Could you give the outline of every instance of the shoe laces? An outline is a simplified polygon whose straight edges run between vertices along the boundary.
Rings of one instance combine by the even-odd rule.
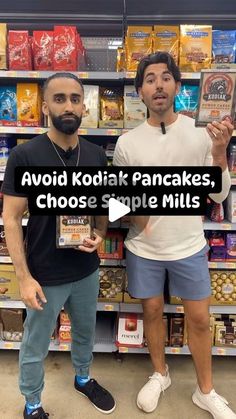
[[[89,383],[88,382],[88,387],[89,391],[93,397],[94,397],[98,400],[102,399],[102,398],[108,394],[107,390],[106,390],[101,386],[98,383],[95,379],[91,379]]]
[[[228,404],[229,404],[227,400],[223,397],[216,393],[215,390],[212,390],[211,395],[212,400],[214,403],[217,409],[222,412],[226,410]]]
[[[159,381],[158,382],[161,388],[161,391],[164,395],[164,391],[165,389],[163,383],[161,379],[160,374],[158,374],[158,375],[154,373],[152,376],[149,376],[150,383],[152,387],[152,390],[157,390],[155,381]]]

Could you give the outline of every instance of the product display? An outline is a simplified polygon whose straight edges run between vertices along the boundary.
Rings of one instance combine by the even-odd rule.
[[[86,216],[68,216],[57,216],[57,227],[56,240],[56,244],[58,248],[66,248],[78,246],[83,244],[85,238],[91,238],[91,221],[90,217]]]
[[[129,129],[134,128],[143,122],[144,122],[147,116],[147,109],[143,102],[140,99],[138,94],[133,86],[125,86],[124,91],[124,128],[125,128]]]
[[[178,65],[179,57],[179,26],[169,26],[156,25],[154,26],[153,39],[153,52],[164,51],[168,52],[172,55],[175,60],[175,61]]]
[[[191,72],[203,70],[211,67],[212,38],[212,27],[209,25],[180,25],[180,59],[179,63],[181,71]]]

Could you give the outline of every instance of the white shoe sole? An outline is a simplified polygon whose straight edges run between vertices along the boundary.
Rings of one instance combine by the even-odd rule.
[[[154,408],[150,410],[146,410],[142,408],[138,402],[138,399],[136,403],[138,407],[138,408],[146,413],[150,413],[154,411],[157,407],[158,406],[159,398]],[[164,391],[168,389],[170,387],[171,383],[171,379],[170,379]]]
[[[192,400],[194,404],[203,410],[207,411],[211,414],[214,419],[216,419],[215,415],[203,404],[199,401],[195,395],[194,393],[192,396]]]
[[[94,407],[99,411],[104,414],[109,414],[113,412],[115,410],[116,406],[116,401],[114,407],[108,411],[105,411],[99,408],[93,403],[91,401],[85,394],[76,389],[75,390],[76,392],[83,396],[87,398]]]

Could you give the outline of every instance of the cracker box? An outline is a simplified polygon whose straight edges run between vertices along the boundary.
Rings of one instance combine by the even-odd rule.
[[[99,86],[85,85],[84,86],[84,97],[85,111],[82,118],[81,128],[97,128],[98,126],[99,114]]]
[[[41,93],[40,86],[35,83],[17,83],[17,126],[32,126],[37,127],[41,125]]]
[[[31,70],[32,66],[30,50],[29,41],[29,36],[28,31],[14,31],[10,30],[8,33],[8,44],[9,66],[9,70]]]
[[[235,271],[231,270],[210,270],[211,284],[212,293],[211,300],[211,305],[236,305],[236,275]]]
[[[170,25],[170,26],[155,25],[154,27],[153,38],[153,51],[154,53],[160,51],[165,51],[171,54],[173,57],[177,65],[178,65],[179,55],[179,26],[174,26]]]
[[[8,265],[0,264],[0,301],[3,300],[20,300],[20,295],[18,281],[15,274],[14,268],[12,265]]]
[[[16,90],[16,86],[0,86],[0,125],[7,126],[16,126],[17,124],[17,109]]]
[[[180,25],[180,59],[179,63],[181,71],[186,72],[197,72],[211,67],[212,41],[212,27],[205,25]]]
[[[228,220],[232,223],[236,223],[236,191],[231,190],[227,198],[227,216]]]
[[[4,23],[0,23],[0,70],[4,70],[7,69],[7,61],[6,57],[7,41],[6,42],[7,35],[7,25]]]
[[[126,272],[124,268],[102,267],[100,267],[99,272],[100,287],[99,292],[99,301],[110,301],[123,302],[123,292],[125,277]]]
[[[132,313],[120,313],[118,321],[118,328],[116,344],[119,348],[121,346],[130,347],[143,347],[144,338],[143,337],[143,319],[142,314]]]
[[[33,31],[33,42],[32,46],[33,50],[33,62],[34,70],[46,71],[53,70],[53,31]]]
[[[77,61],[78,57],[77,50],[77,32],[76,27],[72,26],[54,26],[54,39],[53,62],[53,69],[63,71],[77,71]]]
[[[125,86],[124,91],[124,128],[134,128],[144,122],[147,116],[147,109],[133,86]]]
[[[92,233],[91,222],[91,217],[85,216],[75,216],[69,215],[71,216],[57,216],[56,221],[57,219],[57,223],[56,244],[57,248],[68,248],[77,246],[82,245],[85,238],[90,238]]]

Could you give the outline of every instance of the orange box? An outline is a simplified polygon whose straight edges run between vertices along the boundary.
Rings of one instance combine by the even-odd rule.
[[[60,343],[70,343],[71,341],[71,326],[65,325],[61,325],[59,329],[59,335],[58,339]]]
[[[13,300],[21,300],[20,296],[18,280],[17,280],[14,268],[12,265],[2,264],[0,264],[0,301]]]
[[[60,325],[64,325],[71,326],[71,324],[70,319],[68,313],[64,312],[66,311],[61,311],[60,314]]]
[[[36,83],[17,83],[17,126],[34,126],[36,127],[41,126],[41,93],[39,85]]]

